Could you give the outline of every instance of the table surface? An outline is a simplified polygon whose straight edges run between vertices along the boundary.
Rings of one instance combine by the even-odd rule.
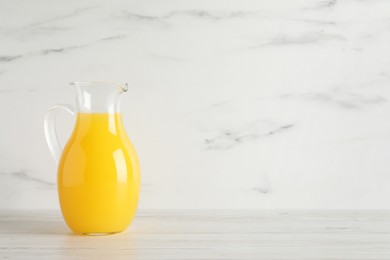
[[[80,236],[72,234],[65,225],[59,212],[55,211],[9,211],[1,210],[0,215],[0,259],[168,259],[366,259],[390,259],[390,211],[262,211],[240,210],[172,210],[168,211],[156,210],[139,211],[138,215],[128,230],[120,234],[105,236]]]

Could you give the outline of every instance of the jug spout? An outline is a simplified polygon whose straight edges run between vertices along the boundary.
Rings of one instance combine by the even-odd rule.
[[[78,81],[76,82],[70,82],[71,86],[75,87],[76,92],[77,108],[78,112],[83,113],[120,113],[120,100],[119,95],[128,91],[128,84],[126,83],[105,82],[95,81]]]

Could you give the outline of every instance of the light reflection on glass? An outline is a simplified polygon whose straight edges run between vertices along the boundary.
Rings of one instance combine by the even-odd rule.
[[[125,157],[123,152],[121,148],[120,148],[113,152],[116,168],[118,181],[121,182],[127,182],[127,169]]]
[[[117,131],[116,118],[115,114],[108,114],[108,126],[109,130],[112,134],[116,135]]]
[[[85,104],[83,104],[86,109],[91,109],[92,104],[91,103],[91,94],[90,94],[86,92],[82,93],[84,94],[84,101],[83,103]]]

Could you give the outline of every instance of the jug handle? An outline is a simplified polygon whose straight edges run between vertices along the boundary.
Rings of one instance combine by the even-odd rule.
[[[62,151],[61,145],[60,145],[57,134],[55,124],[56,115],[60,110],[61,109],[66,111],[72,115],[76,115],[75,114],[73,107],[69,105],[65,104],[59,104],[50,108],[46,114],[44,120],[44,130],[47,143],[50,151],[53,157],[57,164],[58,164]]]

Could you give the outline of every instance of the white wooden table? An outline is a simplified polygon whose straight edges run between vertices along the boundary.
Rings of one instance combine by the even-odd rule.
[[[130,228],[125,233],[109,236],[91,237],[74,235],[68,230],[59,213],[54,211],[4,211],[0,212],[0,259],[129,259],[133,260],[142,259],[366,259],[390,259],[390,211],[249,211],[245,210],[227,211],[204,210],[194,211],[140,211]]]

